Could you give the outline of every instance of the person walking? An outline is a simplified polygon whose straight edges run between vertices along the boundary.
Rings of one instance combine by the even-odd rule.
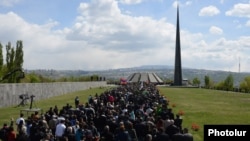
[[[78,96],[76,96],[75,99],[75,107],[78,108],[80,101]]]
[[[65,132],[66,129],[65,120],[63,119],[62,118],[59,124],[57,124],[55,134],[56,139],[59,139],[60,140],[63,136]]]
[[[184,128],[183,131],[183,141],[193,141],[194,139],[193,140],[193,136],[190,132],[189,134],[188,128]]]
[[[10,125],[9,130],[7,134],[7,141],[16,141],[16,132],[15,132],[13,127],[11,126]]]

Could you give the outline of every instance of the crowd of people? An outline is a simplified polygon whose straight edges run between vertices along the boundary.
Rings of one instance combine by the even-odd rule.
[[[193,141],[193,136],[188,132],[188,128],[182,128],[182,119],[180,115],[174,114],[170,106],[167,98],[159,93],[159,91],[154,83],[129,83],[104,91],[103,93],[90,95],[86,103],[82,104],[81,105],[79,97],[75,97],[75,105],[66,104],[60,109],[55,104],[44,113],[40,115],[37,111],[26,119],[25,119],[23,114],[21,113],[19,118],[14,121],[13,119],[9,127],[6,123],[1,130],[1,137],[3,141]],[[7,132],[2,133],[3,130]]]

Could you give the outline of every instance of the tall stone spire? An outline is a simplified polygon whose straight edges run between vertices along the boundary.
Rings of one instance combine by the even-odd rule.
[[[181,51],[180,36],[179,18],[179,6],[177,3],[177,16],[176,31],[176,41],[175,56],[175,63],[174,78],[174,86],[181,86],[182,84],[182,73],[181,58]]]

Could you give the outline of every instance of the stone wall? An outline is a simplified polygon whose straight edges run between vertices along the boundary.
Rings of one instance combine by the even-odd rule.
[[[28,94],[29,96],[34,95],[36,100],[46,99],[55,96],[61,95],[72,92],[76,91],[85,90],[87,89],[96,87],[107,86],[107,83],[104,81],[97,81],[95,82],[67,82],[47,83],[26,83],[6,84],[0,84],[0,107],[4,107],[8,106],[17,105],[21,102],[21,99],[18,97],[22,94]]]

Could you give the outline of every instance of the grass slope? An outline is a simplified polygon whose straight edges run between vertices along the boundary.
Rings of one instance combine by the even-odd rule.
[[[183,117],[183,127],[188,127],[190,131],[194,136],[194,141],[203,141],[203,125],[210,124],[250,124],[250,119],[249,121],[250,113],[250,95],[230,92],[212,90],[195,88],[178,88],[160,87],[160,92],[168,98],[170,102],[169,106],[176,105],[176,107],[172,107],[175,113],[179,113],[177,112],[181,109],[184,113]],[[197,123],[200,127],[200,131],[192,131],[191,128],[192,123]]]

